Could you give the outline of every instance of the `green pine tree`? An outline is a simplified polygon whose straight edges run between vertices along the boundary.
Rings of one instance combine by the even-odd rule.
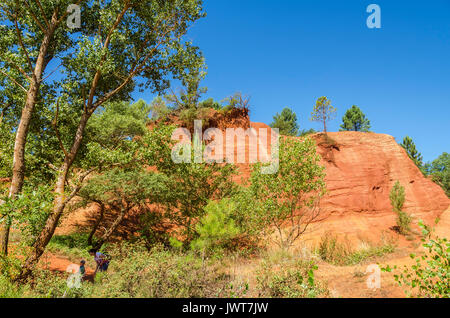
[[[336,114],[337,109],[331,105],[331,100],[324,96],[322,96],[317,100],[312,113],[311,114],[311,121],[314,121],[322,123],[324,127],[324,132],[326,133],[327,132],[327,128],[326,123],[329,121],[334,119]]]
[[[270,127],[279,129],[279,133],[282,135],[297,136],[299,127],[296,114],[289,107],[285,107],[280,114],[278,113],[273,117],[273,121],[270,125]]]
[[[339,127],[341,127],[340,131],[357,131],[368,132],[371,127],[370,122],[366,117],[359,107],[354,105],[349,109],[348,109],[342,119],[344,123]]]
[[[408,136],[407,136],[402,140],[404,141],[400,144],[406,151],[411,160],[413,160],[416,165],[422,170],[423,164],[423,158],[421,154],[417,150],[415,144],[412,139]]]

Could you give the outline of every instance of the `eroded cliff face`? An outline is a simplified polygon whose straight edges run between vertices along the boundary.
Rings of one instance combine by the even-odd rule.
[[[324,210],[329,214],[362,213],[370,215],[381,214],[392,211],[389,195],[391,189],[397,180],[405,187],[406,198],[404,206],[404,210],[417,216],[430,217],[436,217],[448,208],[450,202],[442,189],[429,179],[425,177],[392,136],[383,134],[352,132],[339,132],[327,134],[332,140],[327,144],[319,134],[314,136],[318,145],[317,151],[321,154],[323,164],[326,168],[326,180],[328,192],[322,203]]]
[[[392,136],[383,134],[352,132],[328,133],[328,137],[319,133],[310,136],[316,141],[317,151],[322,157],[321,163],[326,169],[326,177],[327,193],[320,202],[321,219],[310,227],[310,232],[304,236],[304,241],[310,239],[317,242],[327,231],[348,237],[351,241],[356,242],[363,240],[378,240],[385,235],[391,235],[395,232],[391,229],[396,225],[396,215],[392,210],[389,197],[390,191],[397,180],[405,187],[406,196],[404,210],[413,216],[414,225],[420,220],[431,225],[438,218],[442,219],[439,226],[441,232],[450,234],[446,227],[450,210],[444,213],[449,207],[450,201],[440,187],[422,174],[405,152],[397,143]],[[227,138],[223,138],[223,154],[227,154],[227,148],[234,148],[235,160],[239,153],[245,152],[246,163],[238,163],[239,173],[235,178],[236,183],[244,183],[250,178],[251,166],[248,162],[250,156],[249,151],[257,152],[254,156],[261,158],[259,152],[261,145],[257,147],[249,147],[247,136],[245,143],[240,145],[232,144]],[[254,133],[258,135],[261,129],[266,129],[268,149],[270,153],[270,127],[262,123],[250,123],[251,127],[255,129]],[[224,132],[227,127],[235,128],[242,127],[239,123],[219,127]],[[72,214],[65,222],[72,223],[75,218]],[[244,117],[246,123],[249,117]],[[248,128],[248,124],[241,128]]]
[[[311,228],[316,239],[326,232],[332,232],[351,237],[357,237],[371,240],[378,239],[383,235],[392,231],[392,227],[396,225],[396,215],[393,211],[390,203],[389,194],[394,184],[398,180],[405,188],[406,199],[404,206],[404,210],[413,216],[414,225],[420,220],[430,225],[434,224],[436,218],[444,218],[444,213],[449,207],[450,201],[440,187],[422,174],[400,145],[395,140],[392,136],[383,134],[352,132],[336,132],[328,133],[328,137],[321,133],[310,136],[317,142],[317,151],[322,157],[321,163],[326,169],[326,176],[327,194],[321,199],[321,217],[319,222]],[[240,177],[247,180],[250,175],[250,166],[240,165],[241,172]],[[257,130],[268,126],[260,123],[253,123],[250,125]]]

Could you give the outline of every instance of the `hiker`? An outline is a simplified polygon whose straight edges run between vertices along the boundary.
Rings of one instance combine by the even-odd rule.
[[[85,260],[81,260],[80,263],[79,270],[79,274],[81,277],[81,279],[83,279],[85,275],[86,272],[85,267],[85,262],[86,264]]]
[[[100,270],[100,272],[104,272],[107,271],[110,261],[106,255],[99,252],[95,249],[92,249],[88,251],[91,256],[94,256],[94,259],[97,265],[94,274],[94,278],[95,276],[97,271]]]

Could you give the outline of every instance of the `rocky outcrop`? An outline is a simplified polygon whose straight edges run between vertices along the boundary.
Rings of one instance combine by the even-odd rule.
[[[327,231],[348,235],[376,239],[385,231],[392,232],[391,228],[395,225],[396,214],[392,210],[389,197],[390,191],[397,180],[405,187],[406,198],[403,210],[413,216],[414,223],[421,219],[428,224],[432,224],[449,208],[450,200],[439,186],[424,176],[400,145],[395,140],[392,136],[382,134],[355,132],[333,132],[326,135],[319,133],[311,136],[317,142],[317,151],[322,157],[321,163],[326,169],[326,177],[327,193],[320,203],[321,213],[320,226],[315,226],[319,234]],[[240,165],[240,177],[247,180],[250,175],[250,169],[248,165]],[[269,126],[259,123],[252,123],[251,126],[257,130]]]
[[[318,151],[323,158],[322,162],[326,168],[326,180],[328,192],[322,203],[324,211],[329,214],[341,215],[347,213],[361,213],[369,215],[376,215],[392,211],[389,198],[389,194],[392,187],[397,180],[405,187],[406,196],[404,210],[419,217],[437,217],[448,208],[450,202],[442,189],[436,184],[424,176],[414,163],[408,156],[402,147],[398,145],[393,137],[383,134],[352,132],[328,133],[331,142],[326,143],[322,135],[314,135],[318,145]]]

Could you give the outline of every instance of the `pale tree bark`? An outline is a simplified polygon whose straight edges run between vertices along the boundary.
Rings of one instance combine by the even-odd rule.
[[[60,169],[55,188],[55,195],[53,211],[48,218],[44,227],[37,239],[33,247],[33,252],[29,255],[21,269],[21,273],[18,275],[17,280],[25,280],[29,275],[35,265],[36,265],[53,235],[65,207],[78,192],[80,188],[75,189],[69,197],[65,198],[65,186],[69,172],[82,143],[83,135],[89,119],[95,110],[104,103],[119,92],[144,68],[146,63],[156,50],[163,42],[165,36],[175,29],[175,26],[161,35],[161,39],[150,52],[142,56],[144,59],[137,58],[135,64],[129,74],[120,85],[103,96],[94,101],[98,83],[102,75],[99,67],[96,72],[91,85],[84,112],[79,123],[74,141],[69,152],[65,157],[64,163]],[[108,49],[113,32],[118,26],[131,5],[130,3],[126,3],[123,9],[117,17],[114,23],[109,31],[102,48]],[[100,65],[104,60],[102,58]],[[123,217],[118,222],[120,223]]]
[[[21,118],[17,130],[15,140],[13,160],[12,178],[9,193],[9,198],[15,198],[21,191],[24,183],[25,167],[25,149],[27,136],[42,80],[42,76],[49,61],[47,56],[48,50],[58,22],[55,11],[52,17],[50,26],[47,30],[41,44],[39,52],[34,69],[32,71],[32,75],[30,79],[30,85],[26,95],[25,104],[22,110]],[[7,255],[8,251],[8,246],[10,226],[5,222],[0,225],[0,255]],[[27,52],[25,47],[22,48]],[[19,38],[22,36],[19,33]]]
[[[23,265],[21,274],[16,278],[19,280],[25,279],[30,274],[33,267],[38,261],[52,237],[57,225],[66,205],[78,192],[84,179],[93,169],[84,174],[80,179],[80,185],[74,189],[70,195],[66,198],[65,191],[65,186],[68,174],[71,167],[81,145],[85,128],[92,113],[90,112],[84,112],[81,118],[72,147],[59,171],[58,177],[55,188],[55,196],[53,209],[46,221],[45,225],[37,239],[33,247],[33,252],[28,257]]]
[[[27,278],[39,260],[54,233],[66,205],[72,198],[65,198],[65,185],[69,171],[81,146],[84,132],[90,117],[97,107],[101,105],[99,102],[94,103],[94,98],[99,80],[102,74],[99,67],[95,74],[90,90],[87,103],[82,114],[73,143],[69,153],[65,157],[64,163],[59,170],[58,177],[55,188],[55,196],[53,210],[47,219],[45,225],[37,239],[33,247],[33,251],[28,257],[22,267],[21,273],[18,275],[17,280],[23,280]],[[112,34],[130,7],[128,2],[117,17],[106,38],[103,46],[106,50],[109,46]],[[136,74],[132,72],[124,83],[122,87]],[[122,88],[119,87],[111,93],[115,93]],[[102,61],[104,61],[105,56]]]

